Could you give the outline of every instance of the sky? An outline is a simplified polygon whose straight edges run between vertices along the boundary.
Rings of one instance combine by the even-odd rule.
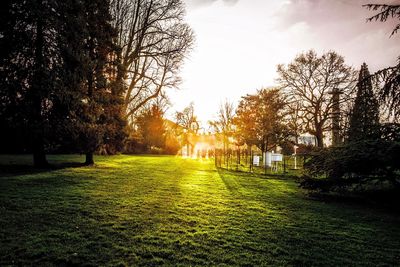
[[[182,83],[178,90],[174,90],[169,93],[172,106],[169,111],[170,116],[193,102],[195,106],[195,112],[206,130],[208,121],[215,118],[219,105],[226,100],[237,104],[241,96],[253,93],[258,89],[275,85],[277,64],[288,64],[300,53],[313,49],[319,54],[333,50],[344,56],[346,64],[358,69],[363,62],[367,63],[371,72],[394,64],[400,53],[400,34],[389,37],[396,21],[392,20],[386,23],[376,22],[367,23],[365,19],[374,14],[361,6],[375,1],[363,0],[184,0],[187,12],[186,21],[192,28],[196,37],[195,47],[186,60],[181,72]],[[400,3],[400,0],[392,1],[386,0],[379,3]]]

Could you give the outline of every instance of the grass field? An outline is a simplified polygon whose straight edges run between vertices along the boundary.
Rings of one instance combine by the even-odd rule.
[[[68,167],[32,173],[29,168],[3,167],[0,179],[0,266],[15,265],[55,265],[60,266],[83,265],[99,265],[122,266],[139,265],[152,266],[159,265],[188,266],[192,265],[259,266],[263,265],[294,266],[392,266],[400,264],[400,219],[398,215],[358,205],[335,202],[327,203],[310,199],[292,180],[272,178],[244,173],[217,171],[211,161],[199,161],[172,157],[134,156],[116,156],[112,157],[96,157],[97,165],[93,167]],[[25,164],[31,160],[27,156],[14,157],[0,156],[1,163]],[[83,162],[83,157],[73,156],[50,156],[51,162]]]

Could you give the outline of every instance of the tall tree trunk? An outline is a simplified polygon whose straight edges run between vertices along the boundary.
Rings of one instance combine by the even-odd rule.
[[[88,152],[87,154],[86,152],[86,156],[85,165],[94,165],[94,161],[93,154],[92,152]]]
[[[317,130],[315,137],[316,137],[317,142],[317,146],[321,148],[323,148],[324,147],[323,134],[322,130]]]
[[[44,144],[44,137],[42,111],[42,97],[44,88],[43,87],[44,64],[44,57],[43,53],[44,47],[44,27],[42,18],[39,17],[37,20],[37,24],[35,46],[35,67],[33,79],[32,90],[32,100],[31,113],[32,119],[31,123],[32,135],[33,162],[34,166],[39,168],[46,167],[48,164],[45,153]],[[42,2],[39,2],[39,7],[42,7]]]
[[[48,165],[48,163],[46,157],[44,146],[44,142],[42,136],[39,134],[37,134],[33,139],[33,162],[34,166],[40,168],[47,167]]]

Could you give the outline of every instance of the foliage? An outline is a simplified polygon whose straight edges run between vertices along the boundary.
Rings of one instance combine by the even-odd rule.
[[[0,106],[0,123],[15,125],[4,129],[10,132],[3,135],[21,144],[25,152],[33,152],[35,165],[40,166],[46,165],[45,151],[60,151],[87,153],[88,157],[87,163],[91,165],[94,152],[100,149],[106,153],[115,153],[121,149],[125,133],[125,120],[122,113],[123,91],[113,76],[117,64],[112,60],[112,56],[119,48],[113,43],[117,33],[112,26],[109,1],[46,1],[3,1],[0,34],[1,55],[0,60],[0,96],[2,100]],[[28,132],[28,143],[21,134],[18,140],[13,136],[13,132]]]
[[[364,63],[361,68],[357,85],[357,92],[353,107],[351,113],[349,123],[348,138],[349,142],[360,140],[365,140],[376,139],[379,135],[379,130],[380,126],[379,119],[379,105],[374,93],[372,85],[371,77],[366,64]]]
[[[37,166],[46,166],[45,148],[49,127],[49,118],[52,106],[52,100],[56,91],[57,78],[60,73],[60,61],[57,36],[57,30],[60,26],[61,22],[57,17],[58,8],[57,1],[5,1],[1,1],[0,36],[0,110],[1,122],[15,125],[19,131],[29,131],[29,144],[34,156],[34,161]]]
[[[257,91],[257,94],[243,97],[239,104],[234,121],[238,140],[241,140],[248,145],[256,145],[261,151],[267,151],[287,139],[289,133],[284,123],[285,112],[284,108],[286,104],[284,97],[279,89],[262,89]]]
[[[399,88],[400,84],[400,57],[398,57],[396,66],[391,66],[378,71],[374,74],[374,78],[379,82],[383,82],[383,85],[380,91],[380,95],[382,103],[388,104],[391,112],[395,120],[399,120],[400,116],[400,92]],[[390,18],[394,18],[400,21],[400,5],[374,4],[363,5],[368,9],[374,11],[380,11],[368,19],[368,21],[378,21],[385,22]],[[400,23],[397,23],[391,34],[391,36],[397,33],[400,28]]]
[[[304,125],[305,131],[315,136],[319,147],[323,147],[323,141],[325,133],[333,128],[329,123],[332,117],[332,110],[334,103],[332,95],[333,89],[338,91],[343,95],[340,104],[348,101],[352,92],[354,77],[354,73],[353,69],[345,64],[344,58],[333,51],[327,52],[320,57],[312,50],[307,52],[300,54],[288,65],[279,65],[277,70],[279,76],[278,81],[281,87],[285,89],[290,98],[289,102],[293,102],[299,105],[296,111],[300,120]],[[296,133],[299,129],[294,129]]]
[[[400,143],[391,141],[381,140],[362,140],[354,142],[350,142],[342,146],[328,148],[314,154],[304,165],[306,173],[303,184],[304,187],[329,189],[336,186],[347,185],[366,182],[376,180],[381,180],[388,181],[398,188],[400,185],[400,160],[398,156],[400,152]]]
[[[166,130],[163,117],[164,113],[157,105],[153,105],[150,109],[143,111],[142,114],[137,117],[136,120],[137,129],[143,141],[144,146],[149,150],[153,147],[160,148],[164,148],[166,141]]]

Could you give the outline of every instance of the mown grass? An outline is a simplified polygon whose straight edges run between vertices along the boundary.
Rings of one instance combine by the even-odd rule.
[[[55,265],[60,266],[83,265],[104,265],[117,266],[134,265],[153,266],[160,265],[187,266],[223,265],[260,266],[264,265],[305,266],[357,266],[398,265],[400,261],[400,219],[397,215],[354,204],[332,202],[326,203],[309,199],[293,180],[246,173],[238,173],[214,169],[213,162],[158,156],[113,156],[115,157],[96,157],[97,164],[93,167],[70,167],[32,172],[29,168],[17,172],[12,168],[4,168],[0,180],[0,265]],[[84,161],[80,156],[50,156],[51,163]],[[1,156],[0,162],[18,164],[29,162],[28,158]]]

